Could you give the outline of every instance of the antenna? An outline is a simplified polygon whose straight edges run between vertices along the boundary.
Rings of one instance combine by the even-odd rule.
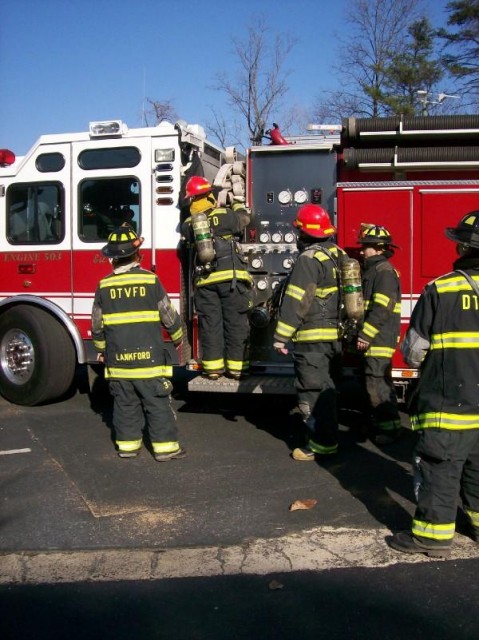
[[[438,99],[438,103],[442,103],[446,98],[449,98],[460,99],[460,96],[446,94],[444,93],[439,93],[437,99]]]
[[[416,93],[417,93],[419,102],[421,102],[422,106],[422,115],[427,117],[428,113],[428,105],[433,104],[441,104],[445,99],[449,98],[460,99],[460,96],[451,95],[444,93],[439,93],[436,100],[429,100],[430,91],[426,90],[417,90]]]
[[[143,73],[143,92],[142,113],[142,126],[146,127],[147,126],[146,117],[145,107],[146,95],[146,69],[144,66]]]

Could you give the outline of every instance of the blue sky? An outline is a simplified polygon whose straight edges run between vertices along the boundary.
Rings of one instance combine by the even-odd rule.
[[[234,68],[231,35],[241,39],[252,16],[264,13],[273,32],[287,32],[297,36],[298,43],[288,58],[287,67],[290,71],[288,101],[308,109],[322,90],[335,88],[336,82],[331,70],[337,51],[336,34],[345,29],[343,20],[349,4],[348,0],[243,0],[237,3],[220,0],[3,0],[0,4],[0,147],[12,149],[17,155],[24,155],[41,134],[85,131],[90,120],[121,119],[131,128],[141,125],[141,115],[145,95],[153,99],[172,101],[180,117],[191,123],[206,124],[211,118],[210,106],[223,113],[227,111],[223,95],[210,89],[216,73]],[[435,24],[444,23],[446,0],[423,0],[429,15]]]

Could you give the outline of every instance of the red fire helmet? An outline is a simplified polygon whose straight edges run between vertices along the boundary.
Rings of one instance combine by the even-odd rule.
[[[186,197],[190,198],[209,193],[212,189],[212,185],[204,177],[198,176],[192,176],[188,181],[186,185]]]
[[[312,204],[306,204],[299,208],[296,218],[293,222],[293,226],[307,235],[318,238],[326,238],[335,235],[337,230],[332,224],[329,215],[325,209],[318,205]]]

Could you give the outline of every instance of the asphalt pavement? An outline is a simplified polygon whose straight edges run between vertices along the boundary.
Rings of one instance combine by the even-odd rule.
[[[408,527],[414,510],[410,458],[415,436],[409,429],[408,415],[403,414],[404,432],[400,442],[381,450],[364,437],[362,417],[350,409],[341,412],[340,452],[334,457],[311,463],[293,462],[289,452],[303,441],[301,423],[293,410],[293,398],[186,393],[184,378],[176,380],[173,406],[177,415],[181,441],[188,451],[187,459],[157,464],[146,447],[138,459],[122,460],[115,455],[111,429],[111,401],[101,384],[92,397],[81,382],[78,392],[58,403],[36,408],[14,406],[0,399],[0,616],[3,638],[166,638],[344,638],[402,638],[411,633],[417,638],[478,640],[479,630],[477,613],[479,550],[463,533],[464,517],[459,513],[456,544],[450,561],[396,553],[385,544],[391,532]],[[290,510],[298,501],[311,508]]]
[[[185,460],[156,463],[146,447],[137,459],[119,459],[115,452],[111,427],[111,403],[107,393],[100,389],[92,398],[81,392],[61,402],[40,407],[19,407],[0,400],[0,450],[19,452],[1,456],[3,493],[0,551],[125,548],[173,548],[239,544],[254,538],[271,538],[317,526],[345,527],[354,529],[403,528],[409,525],[412,498],[410,462],[414,434],[405,428],[401,441],[382,451],[362,436],[360,417],[344,411],[340,433],[340,454],[313,462],[295,462],[290,455],[292,448],[303,443],[302,421],[292,412],[293,398],[273,396],[250,396],[185,393],[182,379],[177,384],[173,404],[177,417],[181,442],[189,454]],[[314,509],[291,512],[288,508],[295,500],[317,500]]]

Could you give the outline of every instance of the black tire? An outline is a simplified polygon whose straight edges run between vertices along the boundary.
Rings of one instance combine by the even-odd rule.
[[[73,383],[76,364],[76,353],[72,342],[65,328],[51,315],[45,310],[28,305],[19,305],[4,312],[0,317],[0,394],[10,402],[21,405],[32,406],[54,400],[64,395]]]

